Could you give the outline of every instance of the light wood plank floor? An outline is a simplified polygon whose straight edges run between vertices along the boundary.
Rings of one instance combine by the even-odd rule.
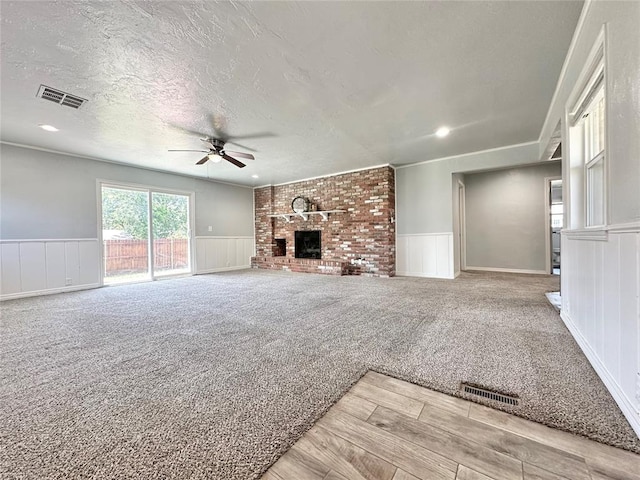
[[[553,480],[562,479],[607,480],[640,480],[640,456],[532,422],[480,405],[436,392],[374,372],[369,372],[264,474],[263,480],[425,480],[447,479],[452,480]]]

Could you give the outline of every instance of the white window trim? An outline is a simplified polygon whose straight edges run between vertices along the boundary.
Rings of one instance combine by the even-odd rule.
[[[607,225],[607,218],[606,214],[607,206],[607,200],[606,195],[607,191],[606,158],[603,150],[595,157],[585,164],[584,170],[585,194],[585,228],[590,229],[597,228],[601,228]],[[592,224],[591,221],[592,211],[589,203],[590,197],[589,195],[591,190],[588,185],[589,181],[589,173],[592,168],[602,162],[603,164],[603,177],[602,222],[597,224]]]
[[[609,176],[609,153],[610,137],[608,125],[609,121],[609,109],[607,81],[607,62],[606,47],[607,25],[604,23],[587,58],[585,65],[565,106],[565,116],[568,136],[571,129],[578,127],[585,109],[594,99],[593,91],[601,80],[604,94],[605,138],[604,150],[586,163],[583,157],[582,200],[582,217],[579,230],[589,231],[606,229],[609,224],[608,180]],[[589,208],[588,201],[587,168],[595,165],[600,161],[604,161],[603,210],[603,219],[602,224],[594,225],[588,225]],[[565,214],[572,218],[569,193],[567,200]],[[571,164],[571,152],[569,151],[567,157]],[[586,134],[583,127],[582,135]],[[570,142],[566,142],[568,147]]]
[[[590,168],[600,161],[605,159],[604,149],[602,151],[586,163],[585,166],[588,170]]]

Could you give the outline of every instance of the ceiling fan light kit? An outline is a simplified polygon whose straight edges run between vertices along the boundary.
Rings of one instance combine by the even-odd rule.
[[[236,157],[252,160],[256,158],[251,154],[242,152],[230,151],[224,149],[226,143],[234,143],[229,140],[236,138],[257,138],[272,135],[264,133],[237,137],[232,137],[221,131],[217,126],[215,117],[210,116],[211,123],[216,136],[205,136],[199,139],[205,143],[208,150],[189,150],[171,149],[168,151],[179,152],[199,152],[207,154],[195,164],[200,166],[210,160],[215,163],[219,163],[223,159],[233,164],[239,168],[244,168],[246,165],[235,158]],[[198,133],[180,128],[184,131],[193,134]],[[245,149],[251,150],[249,147]]]
[[[220,139],[211,137],[201,138],[200,140],[205,143],[209,150],[180,150],[172,149],[168,151],[189,152],[195,151],[205,153],[207,154],[195,164],[200,166],[210,160],[215,163],[219,163],[223,159],[224,159],[240,168],[244,168],[246,165],[232,156],[254,160],[256,158],[251,154],[241,152],[227,151],[223,148],[226,142]]]

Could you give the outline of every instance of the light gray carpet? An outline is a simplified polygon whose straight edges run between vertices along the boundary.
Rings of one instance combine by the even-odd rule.
[[[638,440],[543,293],[558,290],[558,277],[466,273],[456,280],[397,278],[332,277],[265,271],[242,271],[3,302],[0,332],[0,478],[194,478],[255,479],[308,429],[367,369],[374,369],[445,392],[455,393],[461,380],[520,395],[523,406],[513,410],[519,415],[639,452]]]

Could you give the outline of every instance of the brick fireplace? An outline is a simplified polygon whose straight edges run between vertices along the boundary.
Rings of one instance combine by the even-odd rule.
[[[283,269],[293,271],[342,275],[346,274],[380,276],[395,276],[395,190],[394,171],[390,166],[371,169],[282,185],[254,189],[255,207],[256,257],[252,257],[252,268]],[[321,240],[320,247],[320,258],[295,258],[296,232],[319,231]],[[327,214],[309,214],[306,220],[292,211],[291,202],[297,196],[302,196],[309,200],[312,212],[331,212]],[[277,218],[269,215],[284,215]]]

